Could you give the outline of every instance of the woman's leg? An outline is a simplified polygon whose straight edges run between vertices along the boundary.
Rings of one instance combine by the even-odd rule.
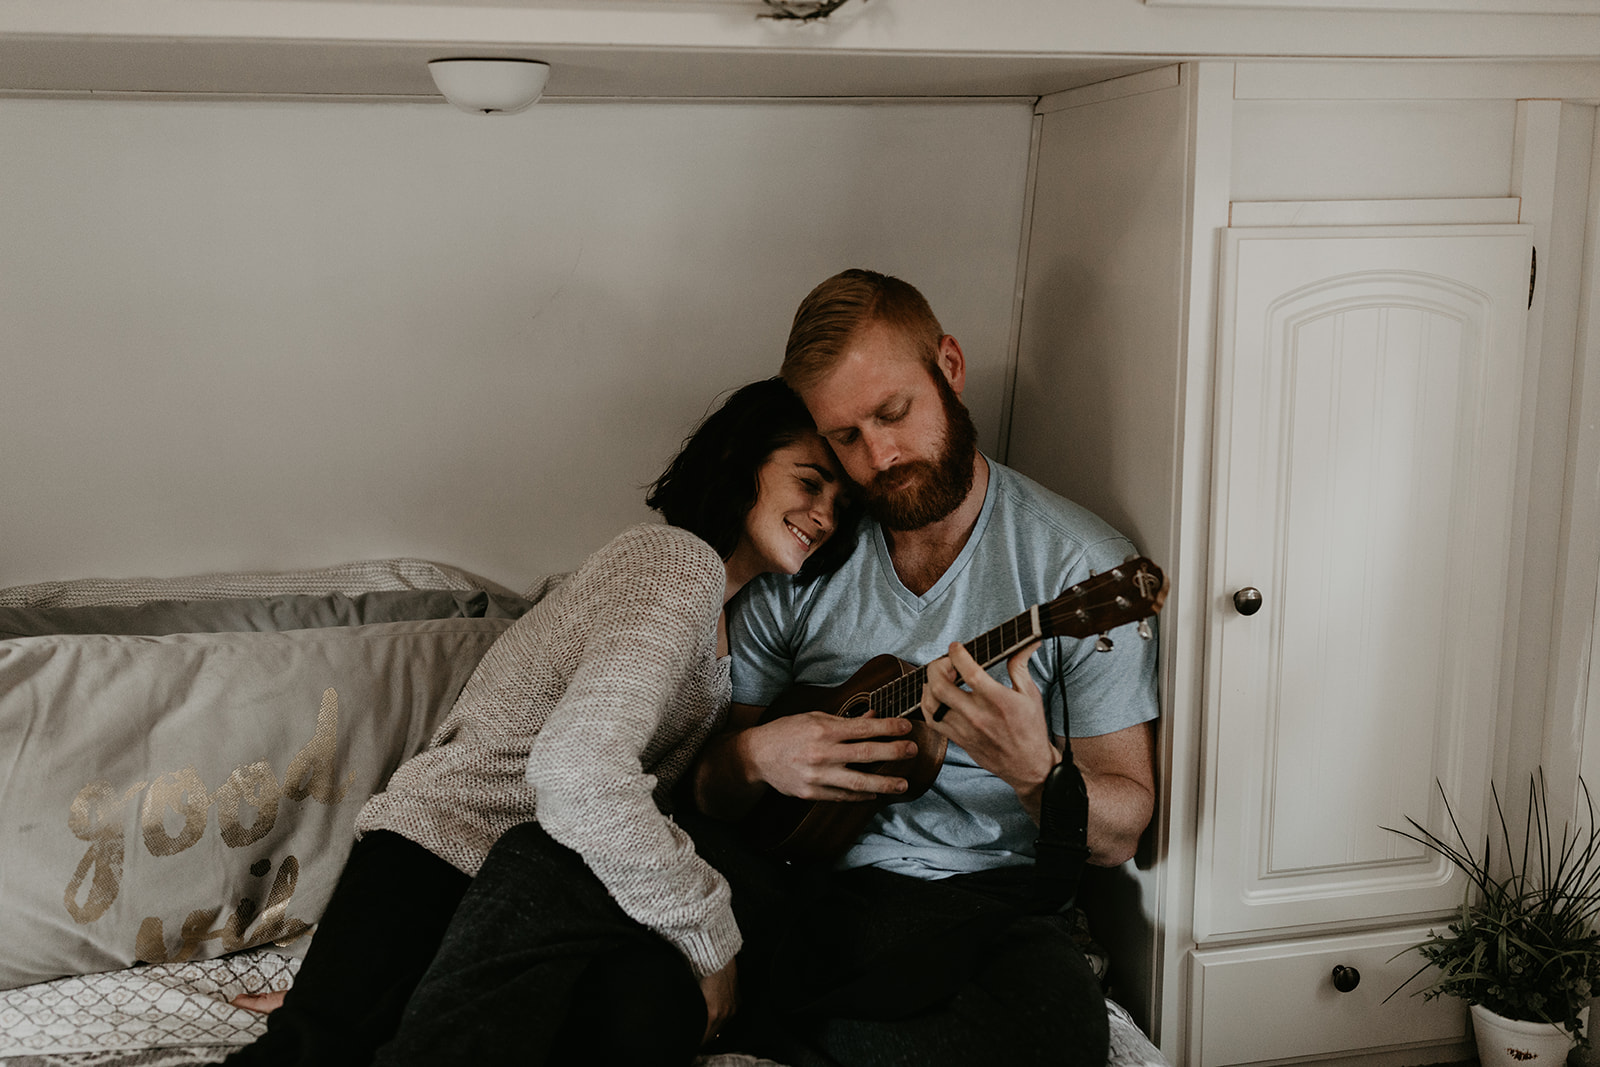
[[[305,1067],[355,1067],[370,1061],[373,1050],[393,1033],[406,1002],[432,958],[470,878],[426,849],[396,834],[378,830],[363,836],[353,849],[293,985],[281,1007],[268,1016],[267,1030],[255,1043],[234,1053],[224,1062],[230,1067],[261,1065]]]
[[[576,853],[555,842],[534,822],[509,830],[496,844],[460,906],[434,963],[416,990],[393,1040],[378,1051],[377,1062],[385,1067],[566,1063],[686,1064],[695,1054],[705,1023],[704,1001],[689,965],[673,946],[626,915]]]

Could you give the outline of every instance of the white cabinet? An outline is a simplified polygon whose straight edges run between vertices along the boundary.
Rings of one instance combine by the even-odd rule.
[[[1258,959],[1307,958],[1277,943],[1322,930],[1375,927],[1448,911],[1462,901],[1462,880],[1434,854],[1387,830],[1414,816],[1442,834],[1450,831],[1435,782],[1441,783],[1469,840],[1478,839],[1488,790],[1504,638],[1531,243],[1528,226],[1489,225],[1230,229],[1225,235],[1221,276],[1207,661],[1207,732],[1194,910],[1197,974],[1190,1010],[1202,1020],[1224,1010],[1212,971],[1223,959],[1285,1014],[1316,1013],[1327,983],[1279,983]],[[1305,1028],[1287,1028],[1284,1038],[1201,1042],[1202,1067],[1379,1046],[1389,1042],[1357,1012],[1308,1045]],[[1253,963],[1207,955],[1208,945],[1263,942]]]
[[[1385,829],[1413,816],[1442,831],[1441,784],[1469,836],[1484,828],[1491,777],[1505,792],[1558,752],[1557,794],[1575,782],[1593,629],[1600,495],[1595,473],[1600,291],[1594,110],[1530,69],[1506,70],[1503,83],[1427,65],[1250,63],[1199,63],[1062,94],[1039,103],[1036,195],[1029,228],[1009,459],[1026,473],[1108,518],[1167,568],[1175,583],[1161,620],[1163,710],[1156,818],[1135,863],[1086,880],[1086,905],[1113,958],[1112,986],[1177,1067],[1381,1057],[1392,1067],[1468,1056],[1464,1015],[1403,994],[1372,1015],[1357,1007],[1397,977],[1378,966],[1461,903],[1462,884],[1431,854]],[[1330,972],[1363,958],[1361,997],[1335,996]],[[1232,596],[1259,589],[1262,608],[1242,616]],[[1530,315],[1531,245],[1540,267]]]
[[[1461,889],[1437,856],[1382,828],[1403,825],[1407,814],[1444,828],[1435,780],[1441,782],[1472,840],[1487,787],[1502,643],[1530,245],[1526,226],[1231,229],[1226,237],[1214,485],[1213,700],[1216,727],[1214,769],[1202,853],[1211,859],[1195,919],[1198,938],[1446,909],[1459,902]],[[1233,598],[1243,589],[1260,590],[1259,612],[1243,615]]]

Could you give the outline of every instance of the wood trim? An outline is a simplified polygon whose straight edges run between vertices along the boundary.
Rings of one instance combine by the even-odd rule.
[[[1525,814],[1521,786],[1528,769],[1542,766],[1558,796],[1569,796],[1566,769],[1577,752],[1571,748],[1559,763],[1542,763],[1551,649],[1560,636],[1551,632],[1557,548],[1554,516],[1559,513],[1569,399],[1561,380],[1571,381],[1572,346],[1577,314],[1577,282],[1581,267],[1581,241],[1573,242],[1571,233],[1583,233],[1582,206],[1565,202],[1561,169],[1564,105],[1554,100],[1519,101],[1514,142],[1511,191],[1521,197],[1538,256],[1538,287],[1530,296],[1524,359],[1523,406],[1517,441],[1517,495],[1513,508],[1512,574],[1506,608],[1507,629],[1497,730],[1495,780],[1505,784],[1508,813],[1514,822]],[[1592,116],[1585,132],[1592,137]]]
[[[1207,698],[1206,630],[1211,610],[1205,598],[1210,553],[1211,478],[1221,233],[1225,230],[1233,148],[1233,63],[1204,62],[1185,66],[1183,73],[1188,110],[1190,177],[1186,194],[1185,275],[1182,338],[1183,381],[1176,414],[1181,421],[1178,485],[1173,486],[1171,543],[1177,546],[1173,588],[1163,623],[1163,713],[1160,726],[1159,771],[1166,786],[1153,828],[1163,845],[1155,869],[1160,880],[1158,924],[1165,934],[1164,954],[1154,965],[1160,984],[1151,1018],[1151,1034],[1171,1063],[1182,1063],[1189,1040],[1190,978],[1198,852],[1194,843],[1205,832],[1199,821],[1215,760],[1203,721]]]
[[[1236,100],[1535,99],[1600,100],[1600,65],[1592,62],[1447,61],[1299,61],[1239,62],[1235,87]]]
[[[1035,114],[1043,115],[1078,107],[1087,106],[1121,98],[1177,87],[1181,82],[1180,65],[1170,65],[1044,96],[1036,103]]]
[[[1262,8],[1284,11],[1322,10],[1333,9],[1429,12],[1463,14],[1509,14],[1524,15],[1595,14],[1600,8],[1593,0],[1143,0],[1150,7]]]
[[[1001,463],[1009,463],[1010,448],[1020,354],[1029,259],[1038,182],[1038,172],[1043,132],[1043,120],[1036,112],[1030,123],[1030,139],[1023,204],[1023,213],[1014,283],[1012,315],[1007,347],[1002,407],[998,436]]]
[[[1580,775],[1594,795],[1600,796],[1600,551],[1600,480],[1593,475],[1600,466],[1600,224],[1600,135],[1592,144],[1584,249],[1580,287],[1565,478],[1566,497],[1561,521],[1555,628],[1557,642],[1551,651],[1547,718],[1544,741],[1544,765]],[[1580,791],[1573,788],[1575,803],[1571,816],[1589,817]],[[1552,786],[1552,794],[1568,782]],[[1570,767],[1576,750],[1577,767]]]
[[[1230,204],[1230,227],[1253,227],[1436,224],[1483,224],[1516,223],[1520,221],[1521,202],[1519,197],[1489,198],[1315,201],[1237,201]]]

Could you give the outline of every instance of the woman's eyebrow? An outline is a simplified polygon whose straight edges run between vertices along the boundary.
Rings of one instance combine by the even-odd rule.
[[[809,469],[814,471],[825,480],[829,482],[837,481],[836,476],[833,471],[824,465],[808,462],[797,462],[795,467],[803,469]]]

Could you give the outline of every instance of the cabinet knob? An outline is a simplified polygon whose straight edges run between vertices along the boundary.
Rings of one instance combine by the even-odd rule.
[[[1253,587],[1244,587],[1236,592],[1233,596],[1233,600],[1236,610],[1240,615],[1249,616],[1259,611],[1263,603],[1263,597],[1260,591]]]
[[[1347,993],[1352,991],[1359,985],[1361,975],[1356,968],[1337,964],[1332,970],[1332,978],[1335,988],[1342,993]]]

